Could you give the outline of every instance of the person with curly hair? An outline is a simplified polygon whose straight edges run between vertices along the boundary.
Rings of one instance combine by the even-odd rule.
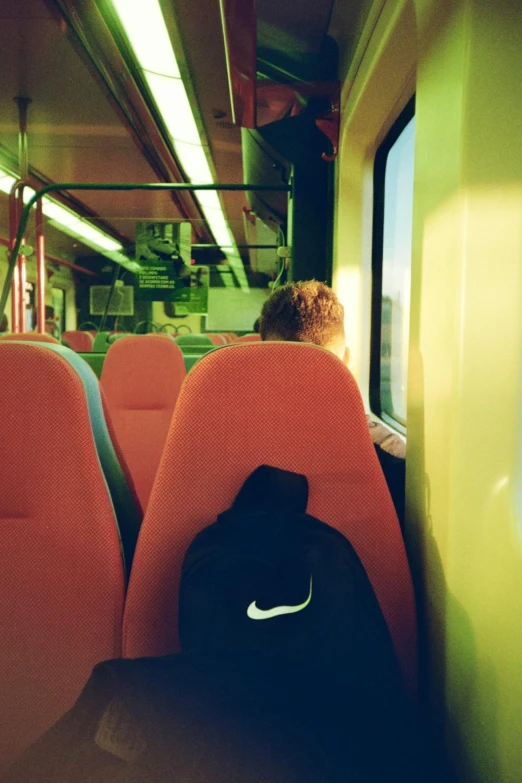
[[[259,329],[262,341],[285,341],[310,343],[324,348],[332,352],[347,366],[349,361],[349,350],[346,344],[344,322],[344,307],[335,293],[330,287],[316,280],[310,280],[286,284],[276,289],[265,302],[261,311]],[[368,416],[369,431],[402,526],[404,515],[405,453],[405,444],[398,435],[394,434],[382,424],[374,421]]]

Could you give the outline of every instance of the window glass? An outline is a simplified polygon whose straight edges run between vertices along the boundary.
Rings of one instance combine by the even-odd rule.
[[[415,119],[411,118],[390,148],[386,158],[384,177],[384,204],[382,250],[381,333],[380,350],[380,411],[405,426],[406,422],[408,365],[408,342],[409,332],[413,197],[414,149]]]

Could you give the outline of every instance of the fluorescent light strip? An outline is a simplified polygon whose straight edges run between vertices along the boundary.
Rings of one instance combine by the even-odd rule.
[[[213,184],[213,179],[207,159],[203,147],[191,144],[173,139],[174,148],[182,163],[184,169],[189,179],[200,184]],[[196,191],[194,196],[199,197]]]
[[[134,261],[130,261],[123,253],[119,253],[123,248],[120,243],[73,212],[45,195],[42,199],[42,212],[49,219],[50,225],[72,237],[81,241],[88,246],[128,268],[132,265],[139,267]],[[12,187],[16,183],[16,178],[0,169],[0,191],[10,195]],[[23,198],[25,205],[35,195],[35,191],[29,187],[24,187]]]
[[[103,251],[117,251],[122,249],[122,245],[102,231],[72,211],[44,196],[42,200],[42,213],[50,219],[51,223],[70,235],[80,239],[90,246]],[[24,187],[23,198],[25,205],[35,195],[35,191],[29,187]]]
[[[16,178],[1,171],[0,172],[0,191],[7,194],[10,194],[12,188],[16,181]]]
[[[111,0],[141,66],[145,70],[175,78],[180,78],[180,73],[160,7],[158,3],[150,1],[146,3],[138,0]]]
[[[145,76],[157,105],[161,107],[163,119],[171,137],[175,140],[191,144],[199,147],[201,143],[199,134],[182,80],[144,71]]]
[[[146,3],[135,0],[112,0],[113,7],[118,15],[154,100],[172,140],[175,151],[190,182],[201,184],[213,184],[213,179],[204,146],[201,141],[189,100],[181,77],[163,15],[158,0],[150,0]],[[233,269],[242,290],[250,290],[242,261],[222,209],[217,192],[195,192],[194,194],[200,205],[217,245],[223,245],[222,250]]]

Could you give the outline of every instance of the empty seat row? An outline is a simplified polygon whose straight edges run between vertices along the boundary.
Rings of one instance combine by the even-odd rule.
[[[416,623],[411,578],[397,518],[368,433],[362,401],[352,375],[336,357],[318,347],[287,343],[241,343],[207,353],[187,376],[180,390],[136,548],[124,605],[125,576],[113,499],[102,470],[92,422],[101,416],[101,399],[89,408],[86,389],[62,346],[0,344],[0,373],[13,381],[0,387],[0,404],[11,415],[0,418],[0,440],[5,450],[0,463],[3,491],[0,557],[0,624],[2,628],[0,702],[7,718],[0,729],[0,766],[8,762],[71,705],[96,661],[115,656],[158,655],[178,651],[177,624],[179,578],[183,556],[194,535],[230,505],[247,476],[261,463],[305,474],[309,483],[308,512],[340,530],[352,543],[368,573],[389,628],[406,678],[414,688],[416,673]],[[105,378],[109,408],[120,405],[122,432],[148,405],[146,376],[154,387],[160,354],[171,357],[177,346],[170,339],[132,337],[115,343],[108,355],[121,358],[134,340],[134,361],[145,369],[123,378],[116,371]],[[121,401],[121,389],[136,383],[132,405]],[[166,386],[158,394],[158,420],[163,421]],[[153,342],[157,360],[151,362],[142,347]]]
[[[127,332],[116,332],[104,331],[96,333],[90,331],[71,330],[62,332],[62,343],[79,353],[106,353],[113,343],[125,336],[132,336]],[[166,335],[162,333],[152,333],[166,336],[175,340],[182,349],[191,354],[193,347],[197,353],[209,350],[213,346],[219,346],[235,342],[249,342],[261,340],[259,334],[250,334],[239,337],[230,333],[222,334],[212,333],[198,334]],[[42,342],[61,342],[50,335],[33,332],[2,335],[1,339],[26,341],[31,340]]]

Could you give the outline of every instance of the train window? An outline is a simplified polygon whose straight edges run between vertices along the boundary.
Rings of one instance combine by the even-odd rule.
[[[375,159],[374,182],[373,270],[372,293],[372,341],[370,379],[370,402],[372,411],[405,433],[406,423],[411,260],[415,121],[413,100],[402,113],[377,152]]]

